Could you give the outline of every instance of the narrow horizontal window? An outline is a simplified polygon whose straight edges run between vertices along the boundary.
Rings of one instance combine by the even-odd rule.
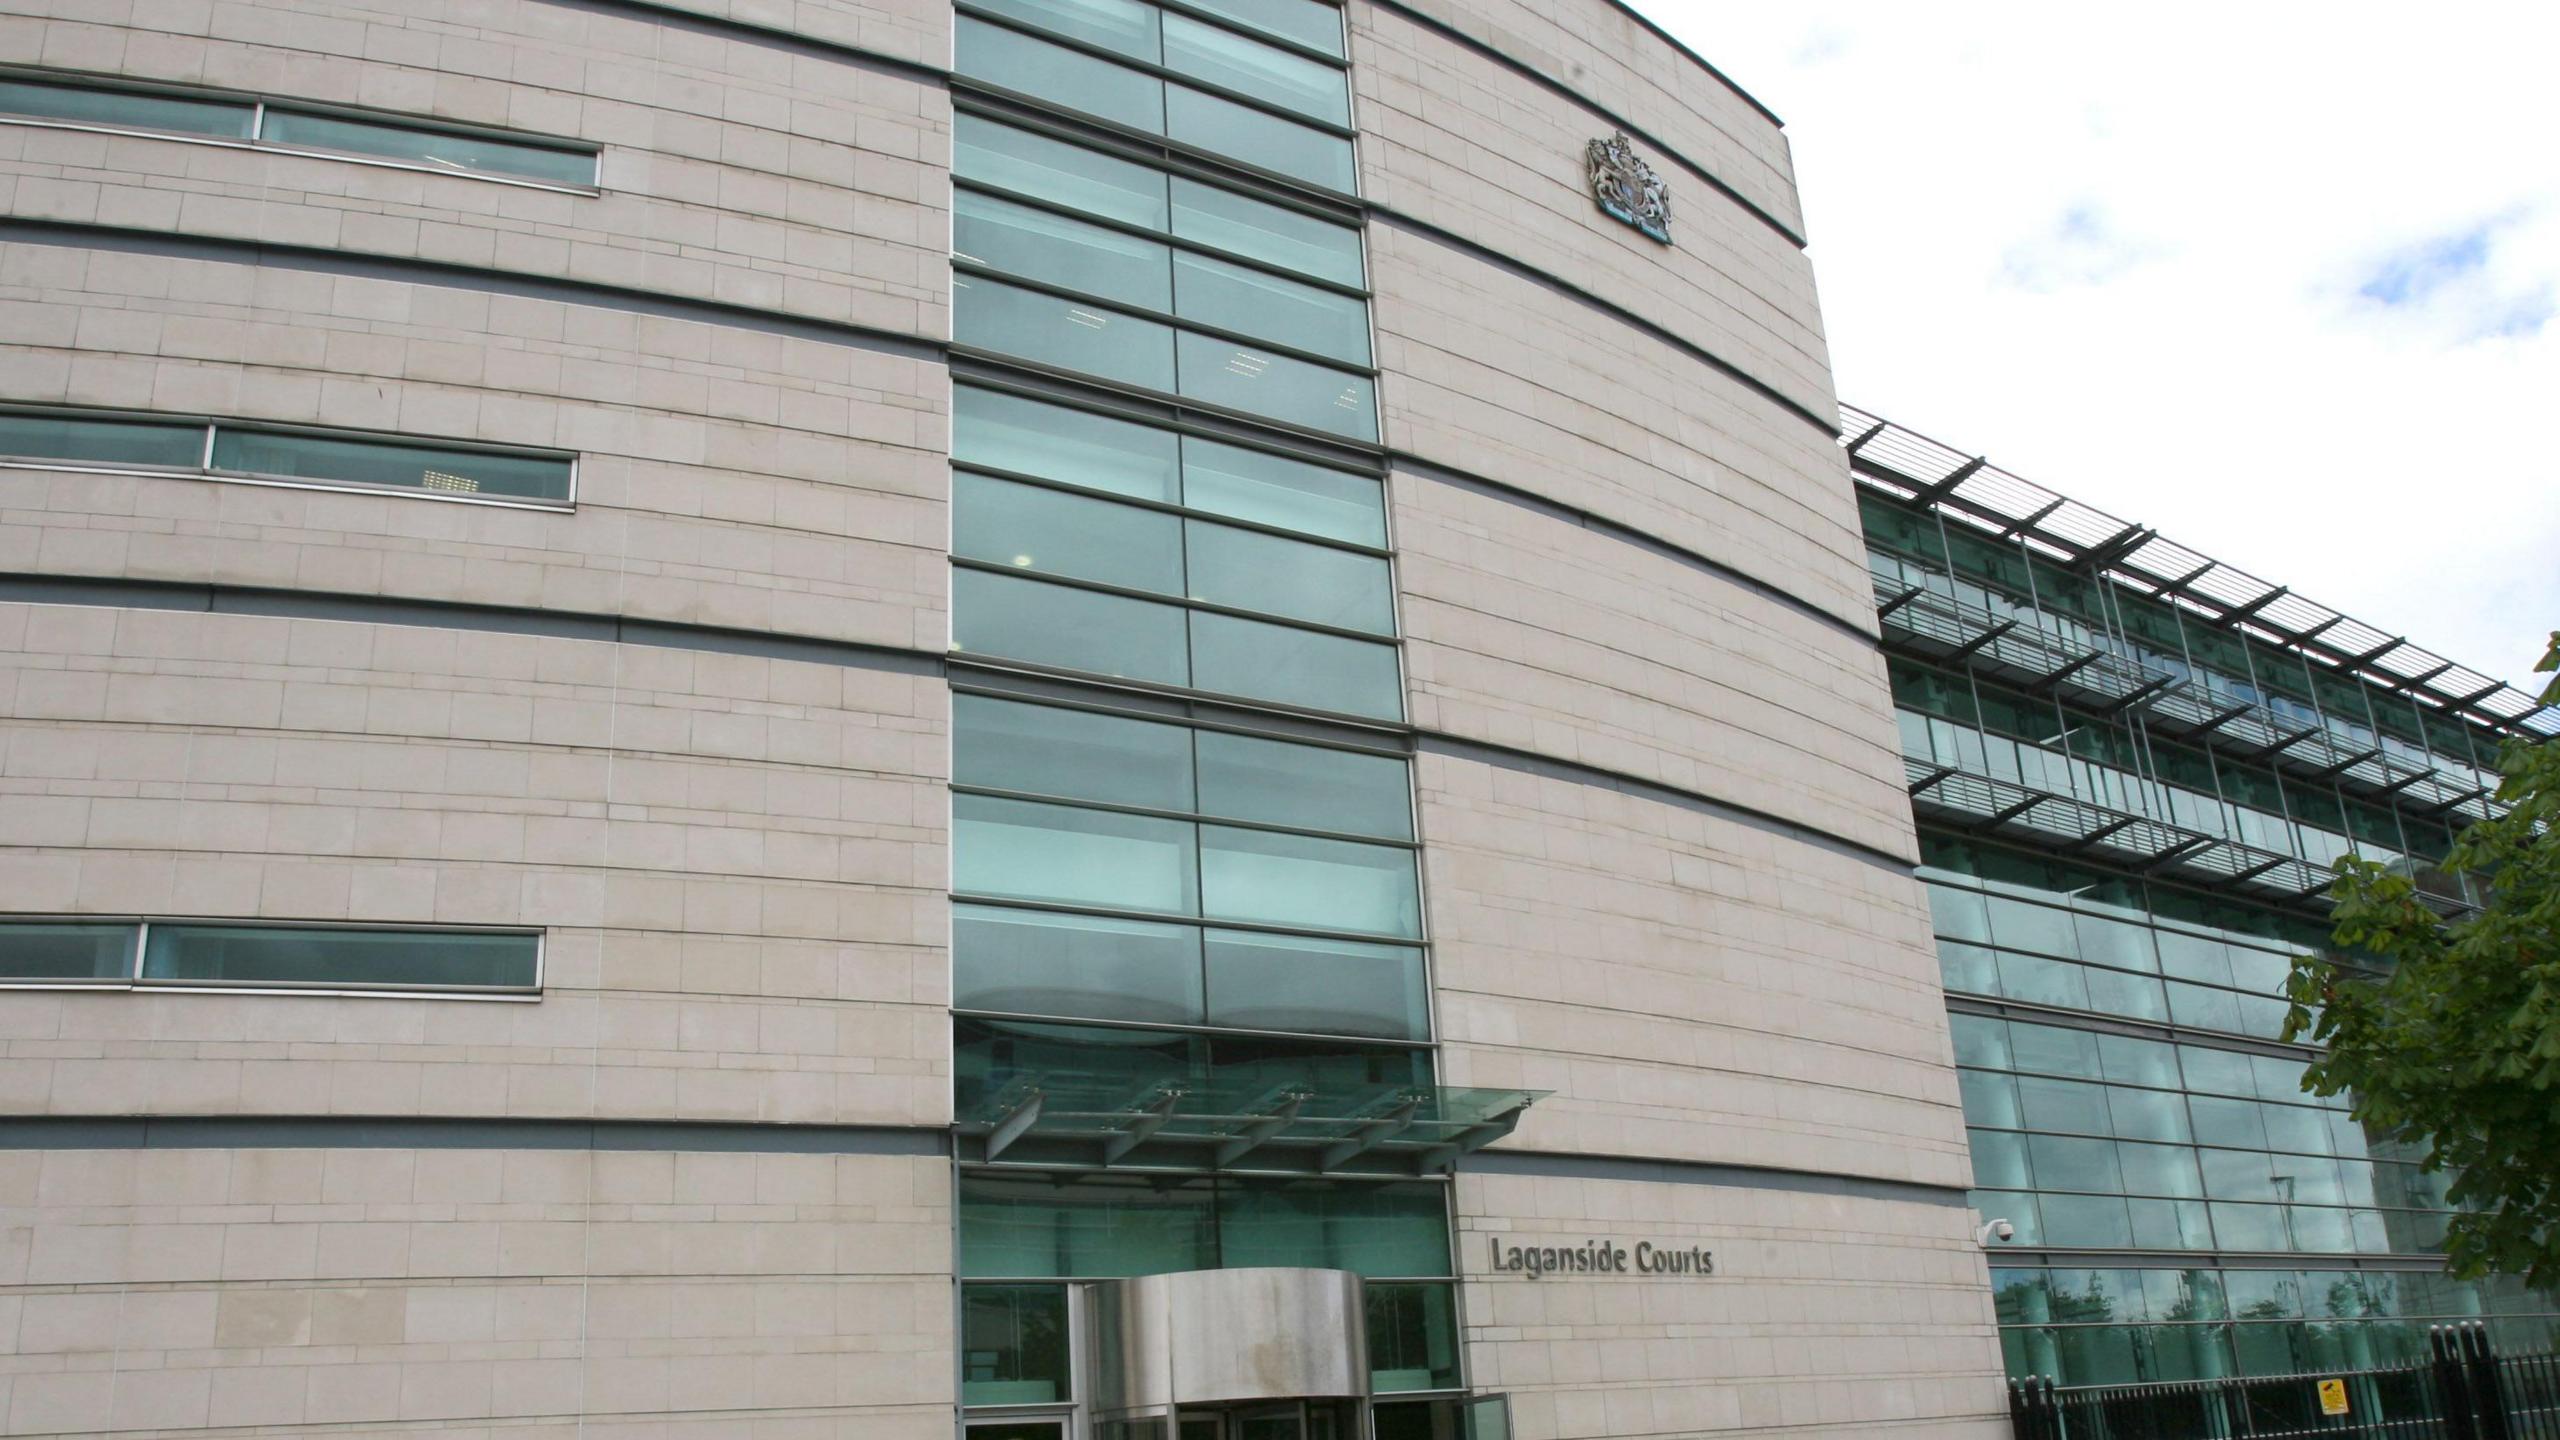
[[[1420,915],[1412,850],[1213,825],[1200,826],[1202,908],[1210,918],[1408,937],[1420,936]]]
[[[171,469],[219,478],[422,492],[450,498],[565,504],[572,499],[574,462],[567,454],[426,443],[394,437],[266,428],[223,421],[163,421],[114,415],[14,410],[0,412],[0,463]]]
[[[952,576],[954,650],[962,653],[1028,661],[1108,677],[1188,688],[1191,679],[1185,613],[1180,607],[967,569],[955,569]]]
[[[1205,947],[1207,1024],[1223,1027],[1345,1035],[1382,1039],[1428,1039],[1429,1029],[1426,977],[1421,950],[1408,946],[1337,941],[1269,933],[1211,929]]]
[[[1180,394],[1248,413],[1366,442],[1378,439],[1375,385],[1369,377],[1352,374],[1245,343],[1185,330],[1177,333]]]
[[[1390,721],[1402,718],[1402,690],[1396,649],[1390,644],[1368,642],[1222,614],[1198,612],[1192,617],[1193,682],[1199,689]]]
[[[439,448],[391,441],[364,440],[217,426],[211,468],[217,472],[474,495],[564,501],[570,498],[571,463],[567,458]]]
[[[0,981],[124,981],[132,975],[136,926],[127,925],[45,922],[0,921]]]
[[[0,111],[12,116],[247,140],[254,134],[255,103],[243,100],[193,99],[121,88],[0,79]]]
[[[337,151],[414,161],[441,169],[508,175],[570,186],[592,187],[597,180],[597,152],[586,147],[283,108],[271,103],[266,108],[259,139],[277,145]]]
[[[1210,257],[1184,253],[1173,256],[1175,314],[1203,324],[1255,336],[1365,367],[1371,360],[1366,301]]]
[[[1044,210],[961,189],[954,197],[953,258],[987,266],[1014,276],[1152,310],[1170,311],[1175,308],[1169,246],[1061,216]]]
[[[1171,178],[1172,233],[1180,237],[1339,284],[1362,285],[1365,277],[1358,230],[1181,176]]]
[[[540,987],[540,934],[533,932],[311,926],[199,921],[110,922],[52,918],[0,921],[0,983],[54,985],[92,983],[130,988],[322,989],[335,991],[530,992]]]
[[[183,87],[146,87],[0,76],[0,119],[20,117],[367,157],[458,174],[509,178],[591,189],[597,182],[598,148],[575,141],[515,134],[385,114],[365,114],[302,107],[289,98],[187,93]]]
[[[1185,822],[970,795],[954,796],[954,890],[974,895],[1182,915],[1198,915],[1195,825]]]
[[[203,985],[492,990],[529,990],[538,984],[538,935],[435,931],[394,931],[155,924],[150,927],[141,971],[143,980]]]
[[[1164,64],[1170,69],[1220,87],[1254,97],[1332,125],[1347,127],[1351,119],[1346,76],[1342,69],[1248,39],[1232,31],[1177,14],[1163,16]]]
[[[1323,0],[1188,0],[1193,8],[1218,15],[1243,26],[1308,47],[1338,59],[1346,57],[1340,8]]]
[[[972,276],[954,276],[953,338],[958,342],[1016,356],[1038,363],[1163,392],[1175,391],[1174,329],[1166,324],[1123,314],[1096,303],[1064,298]]]

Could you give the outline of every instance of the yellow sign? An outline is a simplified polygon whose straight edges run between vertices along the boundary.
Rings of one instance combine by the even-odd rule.
[[[2317,1382],[2318,1395],[2322,1414],[2326,1416],[2344,1416],[2350,1414],[2346,1383],[2343,1379],[2325,1379]]]

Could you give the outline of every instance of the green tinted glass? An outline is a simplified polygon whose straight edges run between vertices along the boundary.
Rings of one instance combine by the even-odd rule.
[[[1196,599],[1286,618],[1392,636],[1395,628],[1391,577],[1386,559],[1196,520],[1185,523],[1190,595]]]
[[[71,122],[246,139],[250,136],[255,108],[247,101],[194,99],[111,88],[48,84],[0,79],[0,113]]]
[[[966,1286],[962,1292],[962,1383],[964,1403],[972,1405],[1047,1404],[1067,1399],[1071,1393],[1067,1286]]]
[[[1177,175],[1171,179],[1172,233],[1195,242],[1321,279],[1356,287],[1365,281],[1359,230]]]
[[[1157,134],[1165,133],[1165,85],[1161,80],[1117,64],[965,15],[956,19],[954,72],[1027,95],[1051,101],[1141,131]]]
[[[1366,1326],[1374,1391],[1379,1394],[1455,1388],[1459,1383],[1455,1288],[1448,1283],[1371,1284],[1365,1287]]]
[[[1183,611],[1175,607],[973,570],[956,570],[952,573],[954,649],[971,654],[1024,660],[1087,673],[1180,686],[1190,684]]]
[[[1222,260],[1184,252],[1174,257],[1176,309],[1186,318],[1357,365],[1371,363],[1366,301]]]
[[[1340,68],[1272,47],[1180,14],[1166,14],[1163,19],[1163,54],[1166,67],[1216,86],[1250,96],[1333,125],[1348,127],[1350,116],[1346,76]]]
[[[1164,810],[1190,811],[1194,804],[1191,757],[1192,733],[1184,727],[963,693],[953,698],[954,784]]]
[[[150,928],[142,973],[149,980],[213,984],[425,988],[525,989],[537,984],[539,939],[536,935],[425,931],[413,932],[155,924]]]
[[[962,386],[954,390],[953,459],[1039,477],[1087,488],[1173,504],[1181,498],[1180,442],[1172,432],[997,392]]]
[[[1242,618],[1201,612],[1192,617],[1194,681],[1199,689],[1339,713],[1385,719],[1401,718],[1403,706],[1395,647]]]
[[[1042,364],[1162,391],[1174,389],[1174,333],[1169,326],[1092,305],[973,276],[953,276],[953,337],[956,342],[1017,356]]]
[[[1164,513],[986,476],[963,473],[954,476],[952,547],[955,555],[1019,569],[1171,595],[1183,594],[1182,521]]]
[[[1411,850],[1212,825],[1200,826],[1202,903],[1211,918],[1413,937],[1420,934],[1419,904]]]
[[[1382,484],[1378,479],[1196,437],[1182,440],[1183,499],[1190,507],[1284,529],[1381,548],[1387,544]]]
[[[42,414],[0,412],[0,456],[97,464],[198,468],[204,459],[205,425],[98,419]]]
[[[983,182],[1105,218],[1151,230],[1166,230],[1169,220],[1166,176],[1155,169],[964,112],[955,117],[955,177]]]
[[[1377,439],[1374,381],[1366,377],[1213,336],[1186,331],[1178,336],[1182,395],[1310,429],[1367,441]]]
[[[1398,758],[1208,731],[1197,733],[1200,805],[1202,813],[1300,828],[1375,835],[1395,839],[1412,839],[1408,765]]]
[[[964,1174],[960,1181],[961,1273],[971,1276],[1035,1277],[1120,1277],[1217,1267],[1213,1188],[1207,1182],[1161,1183],[1107,1176],[1064,1177],[1034,1174]]]
[[[1198,927],[972,905],[953,907],[953,1008],[1161,1024],[1199,1024],[1203,1013],[1199,931]]]
[[[1158,312],[1174,309],[1170,251],[1167,245],[1058,215],[1050,211],[963,189],[954,193],[953,259],[983,265],[1019,277]]]
[[[481,134],[473,134],[270,107],[266,110],[260,138],[272,143],[402,159],[460,171],[476,171],[588,187],[596,182],[597,155],[594,150]]]
[[[1179,914],[1198,914],[1192,825],[1183,822],[970,795],[954,795],[953,886],[956,891],[979,895]]]
[[[1344,58],[1341,9],[1322,0],[1192,0],[1194,8],[1224,17],[1261,32],[1301,44],[1337,58]]]
[[[1219,1215],[1221,1258],[1223,1267],[1287,1267],[1349,1270],[1369,1278],[1443,1276],[1450,1274],[1449,1233],[1443,1186],[1411,1183],[1314,1185],[1228,1180],[1220,1185]]]
[[[1349,194],[1356,190],[1357,176],[1351,140],[1179,84],[1164,86],[1164,123],[1160,130],[1175,140],[1334,192]]]
[[[1346,1035],[1398,1040],[1429,1038],[1427,985],[1421,951],[1412,947],[1322,940],[1274,934],[1211,929],[1206,936],[1207,1023],[1233,1028]]]
[[[217,429],[211,465],[214,470],[265,477],[281,477],[452,494],[567,501],[570,492],[571,462],[565,457],[513,455],[471,450],[449,450],[417,445],[221,427]]]
[[[30,981],[122,980],[131,977],[136,929],[133,925],[9,921],[0,923],[0,980]]]
[[[979,0],[983,8],[1044,30],[1153,64],[1162,58],[1159,30],[1159,11],[1142,0]]]

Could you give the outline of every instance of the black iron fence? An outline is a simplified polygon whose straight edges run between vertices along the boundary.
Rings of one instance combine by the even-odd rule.
[[[2061,1389],[2042,1377],[2010,1382],[2010,1404],[2015,1440],[2286,1440],[2290,1437],[2322,1437],[2326,1440],[2560,1440],[2560,1355],[2499,1356],[2481,1324],[2433,1327],[2428,1363],[2395,1369]]]

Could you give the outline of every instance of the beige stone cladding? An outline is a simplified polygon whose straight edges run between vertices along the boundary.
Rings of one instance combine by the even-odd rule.
[[[1417,770],[1445,1071],[1451,1083],[1555,1091],[1531,1110],[1505,1148],[1724,1163],[1963,1187],[1968,1157],[1940,994],[1917,887],[1894,866],[1668,801],[1449,756],[1425,754]]]
[[[0,400],[200,414],[570,450],[579,462],[574,512],[513,508],[408,494],[345,494],[184,479],[0,469],[0,571],[220,583],[623,615],[939,651],[945,640],[946,376],[925,359],[725,325],[435,285],[53,245],[0,245],[0,313],[15,345],[0,351]]]
[[[1688,171],[1654,144],[1636,140],[1637,154],[1664,180],[1672,199],[1671,245],[1599,213],[1587,177],[1586,144],[1612,135],[1611,122],[1566,96],[1530,83],[1500,61],[1383,5],[1353,6],[1364,195],[1387,210],[1422,221],[1553,276],[1668,330],[1822,415],[1831,414],[1833,395],[1810,258],[1795,239]],[[1684,113],[1648,83],[1628,92],[1623,74],[1592,56],[1581,68],[1556,69],[1563,57],[1533,46],[1515,53],[1519,31],[1496,27],[1497,44],[1600,105],[1642,118],[1648,129]],[[1755,113],[1745,110],[1750,129],[1770,135],[1783,161],[1784,139]],[[1500,14],[1524,6],[1469,6],[1467,11]],[[1661,55],[1668,47],[1652,42],[1633,48],[1643,55]],[[1767,193],[1793,195],[1781,172]],[[1594,0],[1577,10],[1606,10]]]
[[[571,6],[532,0],[296,0],[292,3],[11,0],[0,20],[0,63],[108,73],[137,80],[207,85],[523,130],[603,144],[600,194],[589,195],[258,149],[0,123],[0,209],[17,217],[336,250],[604,284],[935,336],[947,334],[948,97],[922,77],[853,63],[805,45],[670,23],[638,9]],[[937,66],[947,59],[948,17],[904,3],[799,5],[848,40]]]
[[[1689,563],[1473,488],[1407,473],[1393,479],[1411,713],[1416,724],[1709,795],[1838,835],[1891,855],[1912,856],[1910,809],[1892,723],[1879,704],[1886,687],[1882,659],[1870,641]]]
[[[1903,1440],[1995,1440],[2008,1434],[1986,1265],[1962,1205],[1879,1192],[1826,1195],[1728,1177],[1716,1184],[1482,1174],[1461,1176],[1455,1194],[1471,1376],[1482,1388],[1510,1393],[1516,1434],[1541,1440],[1644,1440],[1711,1435],[1895,1436]],[[1491,1270],[1489,1250],[1498,1237],[1506,1246],[1574,1246],[1604,1240],[1633,1254],[1636,1244],[1712,1251],[1713,1276],[1569,1273],[1539,1278]]]
[[[948,1162],[902,1156],[562,1151],[557,1149],[36,1149],[0,1153],[0,1324],[11,1341],[0,1361],[0,1431],[13,1435],[351,1434],[669,1440],[718,1435],[797,1440],[936,1440],[951,1433],[951,1296]]]
[[[1372,66],[1386,73],[1360,80],[1388,97],[1392,81],[1420,81],[1402,68],[1389,34],[1414,27],[1399,10],[1416,12],[1636,123],[1800,236],[1803,228],[1787,140],[1779,126],[1728,83],[1644,25],[1630,9],[1600,0],[1397,0],[1394,6],[1356,1],[1349,7],[1355,34],[1355,75]],[[1460,109],[1545,105],[1536,82],[1516,74],[1487,72],[1482,91],[1444,91],[1437,79],[1424,86],[1423,105]],[[1364,129],[1385,129],[1387,123],[1363,117]],[[1676,191],[1684,189],[1680,175],[1669,175]]]
[[[0,623],[0,893],[15,912],[541,927],[547,942],[540,1001],[19,990],[0,999],[0,1112],[23,1115],[182,1114],[551,1117],[937,1126],[947,1122],[944,736],[947,696],[938,678],[750,656],[424,627],[94,607],[1,605]]]

